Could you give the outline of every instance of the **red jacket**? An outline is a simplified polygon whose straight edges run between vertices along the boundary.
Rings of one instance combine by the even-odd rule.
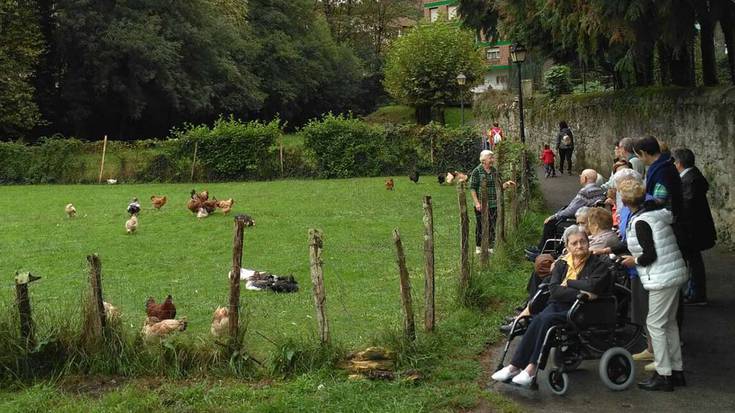
[[[550,149],[544,149],[541,155],[541,158],[544,164],[553,164],[555,156],[554,152]]]

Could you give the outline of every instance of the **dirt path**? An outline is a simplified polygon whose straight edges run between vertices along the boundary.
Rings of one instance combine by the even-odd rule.
[[[730,379],[735,368],[735,288],[731,275],[735,264],[735,256],[720,246],[704,253],[707,273],[709,307],[686,307],[682,338],[684,343],[683,351],[687,388],[678,388],[672,393],[648,392],[639,390],[635,385],[623,392],[611,392],[603,385],[597,374],[598,363],[594,361],[585,361],[578,370],[569,374],[571,383],[569,392],[563,397],[552,395],[546,384],[547,372],[539,373],[539,391],[531,391],[488,380],[487,391],[500,393],[519,403],[526,410],[532,412],[618,412],[622,411],[639,412],[735,412],[735,393]],[[549,209],[556,209],[567,203],[579,188],[577,176],[566,176],[541,180],[541,187]],[[491,347],[488,356],[484,358],[486,371],[491,372],[499,361],[504,342]],[[643,363],[638,363],[636,377],[640,380],[651,374],[643,371]]]

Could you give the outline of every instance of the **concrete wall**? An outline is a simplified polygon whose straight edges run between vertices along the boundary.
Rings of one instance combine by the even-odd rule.
[[[695,154],[697,164],[709,181],[711,186],[708,196],[721,241],[733,246],[735,231],[735,87],[693,89],[661,88],[642,89],[584,96],[565,96],[553,102],[543,98],[530,99],[524,102],[527,140],[533,150],[539,150],[544,142],[554,145],[559,121],[564,119],[568,122],[575,136],[574,167],[576,171],[589,166],[607,176],[610,172],[615,141],[620,137],[653,135],[673,148],[682,146],[690,148]],[[497,118],[513,136],[518,136],[517,103],[507,96],[504,102],[484,106],[493,108],[482,115],[486,118]],[[488,124],[493,119],[477,119]]]

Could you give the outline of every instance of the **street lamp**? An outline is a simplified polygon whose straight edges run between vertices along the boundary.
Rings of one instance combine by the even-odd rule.
[[[463,94],[464,86],[466,82],[466,77],[463,73],[459,73],[456,78],[457,83],[460,87],[460,92],[461,114],[461,126],[464,126],[464,103]]]
[[[521,64],[525,61],[526,57],[526,50],[524,46],[519,43],[514,43],[511,48],[511,58],[512,62],[517,64],[518,68],[519,109],[520,113],[520,138],[522,143],[525,143],[525,129],[524,124],[523,101],[522,81],[521,74]]]

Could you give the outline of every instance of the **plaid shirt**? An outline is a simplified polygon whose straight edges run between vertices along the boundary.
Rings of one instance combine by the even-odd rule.
[[[495,176],[497,175],[497,171],[495,167],[491,167],[489,172],[486,172],[481,163],[472,171],[469,180],[470,190],[475,192],[478,196],[478,199],[481,199],[481,194],[480,187],[483,177],[486,178],[488,194],[488,208],[497,208],[497,200],[495,182]]]

